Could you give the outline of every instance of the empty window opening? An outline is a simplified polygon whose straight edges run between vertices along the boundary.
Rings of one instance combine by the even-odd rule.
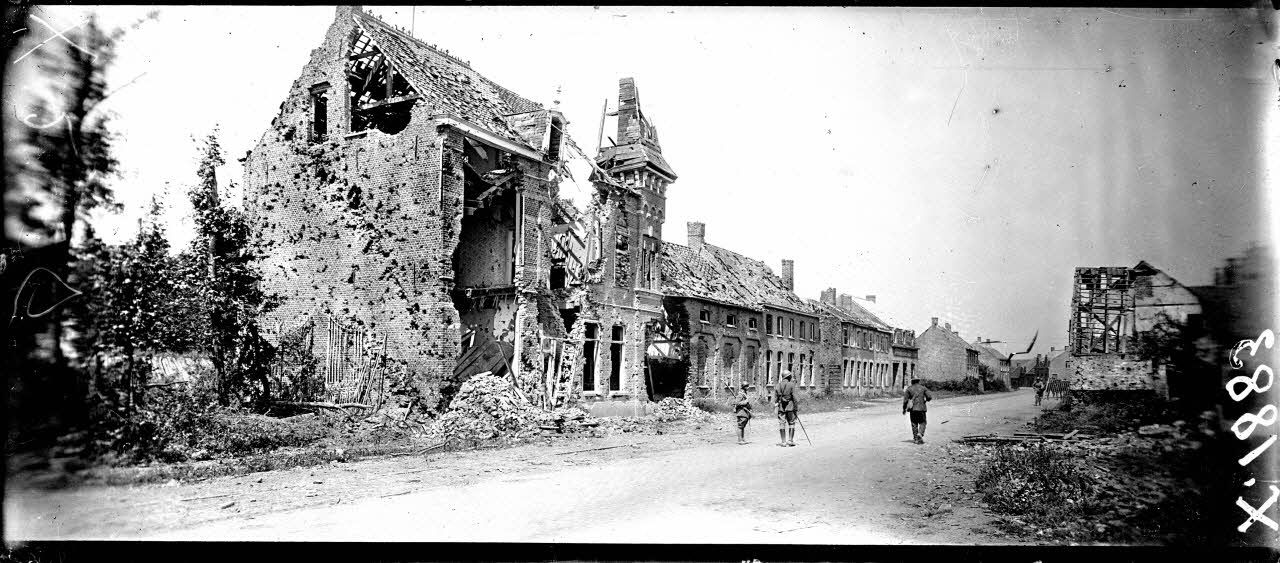
[[[549,284],[551,289],[562,289],[566,287],[567,273],[563,259],[558,260],[553,260],[550,270]]]
[[[748,321],[748,328],[753,330],[758,329],[758,319],[754,317],[750,317]]]
[[[562,135],[563,125],[560,119],[553,117],[550,122],[550,126],[548,146],[546,152],[549,159],[554,162],[560,160],[560,147],[562,139]]]
[[[710,311],[704,309],[699,312],[699,321],[704,322],[710,323],[711,319]]]
[[[621,388],[621,375],[623,360],[623,348],[624,326],[613,326],[612,331],[610,349],[611,363],[610,370],[609,387],[610,391],[619,391]]]
[[[766,315],[766,334],[773,334],[773,315]]]
[[[312,120],[312,126],[311,137],[312,141],[321,141],[325,139],[327,135],[327,108],[329,84],[327,82],[312,87],[311,92]]]
[[[595,390],[595,367],[597,339],[597,325],[593,323],[586,323],[585,328],[583,356],[582,388],[584,392],[590,392]]]
[[[730,314],[726,318],[726,325],[730,327],[736,327],[736,315]]]
[[[417,98],[416,92],[379,49],[375,46],[358,26],[352,35],[346,74],[350,91],[351,131],[356,132],[374,128],[389,134],[398,133],[408,125],[411,107]]]

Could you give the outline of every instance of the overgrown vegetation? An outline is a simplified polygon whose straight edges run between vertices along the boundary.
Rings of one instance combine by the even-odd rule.
[[[102,30],[91,16],[87,24],[68,31],[68,40],[34,50],[40,79],[62,82],[33,101],[17,149],[34,157],[6,167],[7,178],[20,178],[29,195],[10,213],[23,235],[4,250],[6,301],[19,303],[24,295],[59,304],[38,315],[29,308],[13,311],[7,357],[10,397],[9,450],[44,449],[52,455],[125,462],[197,459],[314,442],[324,434],[307,424],[268,428],[263,416],[274,399],[313,400],[324,390],[316,374],[318,362],[296,334],[287,335],[279,351],[261,337],[255,320],[277,303],[260,289],[252,231],[242,212],[224,203],[215,172],[224,162],[215,131],[202,140],[193,184],[186,194],[193,206],[196,236],[191,246],[176,253],[169,247],[160,197],[154,197],[134,239],[108,245],[84,219],[91,210],[118,210],[111,183],[119,166],[113,154],[110,114],[99,106],[109,96],[106,79],[122,29]],[[156,364],[159,357],[189,360],[186,372],[161,378]],[[44,297],[65,287],[70,299]],[[23,292],[26,278],[42,281]],[[278,388],[273,390],[272,373],[278,374]]]
[[[1029,449],[1015,448],[1001,448],[980,470],[975,485],[983,493],[985,501],[997,511],[1026,517],[1030,523],[1038,525],[1074,519],[1076,515],[1090,509],[1089,504],[1094,501],[1095,489],[1091,479],[1069,459],[1058,451],[1039,445]]]
[[[1094,437],[1081,442],[977,447],[987,453],[975,483],[992,509],[1002,516],[998,526],[1006,532],[1042,540],[1131,543],[1198,544],[1221,540],[1223,513],[1230,508],[1227,473],[1231,457],[1216,449],[1221,447],[1211,417],[1186,422],[1163,401],[1150,395],[1120,394],[1077,404],[1074,408],[1049,410],[1037,420],[1037,430],[1057,432],[1084,430]],[[1146,425],[1143,433],[1133,431]]]

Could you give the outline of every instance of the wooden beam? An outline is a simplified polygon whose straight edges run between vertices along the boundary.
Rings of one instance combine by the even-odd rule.
[[[382,64],[385,59],[385,57],[376,60],[370,70],[361,89],[362,92],[367,90]]]

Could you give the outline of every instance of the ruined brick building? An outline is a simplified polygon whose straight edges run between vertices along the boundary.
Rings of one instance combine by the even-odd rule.
[[[488,366],[507,356],[515,358],[511,370],[529,391],[537,390],[541,334],[564,334],[564,326],[550,305],[550,226],[555,202],[564,116],[492,83],[461,60],[416,39],[355,7],[338,7],[334,22],[290,89],[270,127],[244,159],[245,206],[265,246],[263,288],[282,297],[283,305],[264,320],[269,339],[309,326],[314,350],[324,359],[328,384],[341,388],[355,384],[353,376],[372,354],[385,357],[404,374],[403,381],[429,403],[449,384],[464,349],[491,350]]]
[[[1083,391],[1153,391],[1162,396],[1169,396],[1169,371],[1142,344],[1145,336],[1170,323],[1179,327],[1198,322],[1202,309],[1195,294],[1168,274],[1143,261],[1133,267],[1097,267],[1077,268],[1074,275],[1073,295],[1069,329],[1070,356],[1066,360],[1065,370],[1071,389]]]
[[[599,149],[591,181],[596,192],[583,219],[567,230],[564,238],[584,241],[576,258],[572,248],[561,248],[565,261],[582,261],[583,271],[562,288],[558,282],[551,287],[561,297],[558,305],[569,331],[565,356],[555,393],[564,399],[607,400],[633,403],[651,400],[656,395],[680,395],[684,389],[671,389],[667,381],[650,373],[649,352],[663,360],[674,358],[661,289],[663,257],[661,250],[667,188],[678,176],[663,156],[656,129],[641,109],[638,90],[632,78],[620,80],[615,144]]]

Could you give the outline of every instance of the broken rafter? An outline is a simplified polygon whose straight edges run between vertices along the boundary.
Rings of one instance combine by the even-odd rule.
[[[370,85],[380,69],[386,57],[382,57],[375,60],[371,67],[371,68],[365,79],[364,83],[360,89],[363,92],[367,92]]]

